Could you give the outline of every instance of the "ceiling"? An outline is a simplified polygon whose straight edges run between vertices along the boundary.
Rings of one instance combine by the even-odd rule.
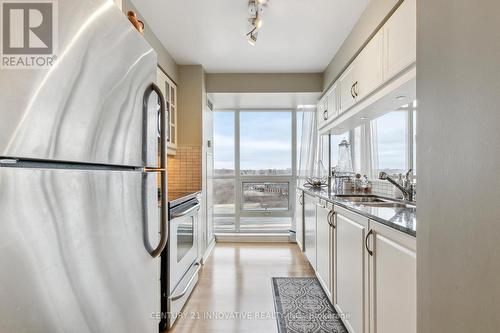
[[[258,73],[323,72],[349,33],[370,0],[270,0],[263,14],[263,25],[259,33],[257,45],[252,47],[245,38],[248,28],[247,0],[183,0],[179,1],[163,0],[131,0],[178,64],[202,64],[208,73]]]
[[[222,110],[227,109],[232,110],[237,109],[260,110],[287,109],[295,109],[300,105],[315,106],[320,96],[320,93],[211,93],[207,95],[209,99],[213,104],[215,110]]]

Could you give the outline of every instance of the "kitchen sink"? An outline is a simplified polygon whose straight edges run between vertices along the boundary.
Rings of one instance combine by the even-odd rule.
[[[358,203],[362,205],[371,207],[390,208],[416,208],[413,204],[409,203],[401,202],[394,200],[379,197],[372,195],[337,195],[337,197],[351,202]]]
[[[359,203],[385,203],[388,201],[387,200],[374,196],[362,196],[344,195],[337,195],[337,197],[341,198],[348,201]]]
[[[392,202],[389,201],[385,202],[378,202],[366,203],[362,203],[363,205],[372,207],[389,208],[412,208],[416,207],[414,205],[397,202]]]

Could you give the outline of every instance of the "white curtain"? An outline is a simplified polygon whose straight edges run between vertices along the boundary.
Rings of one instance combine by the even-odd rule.
[[[306,179],[315,175],[315,170],[318,153],[318,133],[316,129],[316,110],[315,109],[302,112],[302,130],[300,150],[299,155],[297,158],[298,164],[297,176],[298,185],[303,185]]]
[[[378,158],[377,135],[377,125],[375,121],[371,121],[364,124],[355,129],[350,139],[354,141],[350,149],[354,149],[353,158],[355,171],[363,175],[367,175],[368,179],[374,179],[378,178],[378,174],[375,173],[378,169]]]

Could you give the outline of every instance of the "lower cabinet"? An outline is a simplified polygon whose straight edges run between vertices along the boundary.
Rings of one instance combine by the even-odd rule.
[[[333,221],[332,216],[333,212],[333,208],[332,204],[320,199],[320,202],[316,204],[317,243],[316,275],[328,296],[331,301],[333,292],[332,283],[333,251],[332,253],[333,229]]]
[[[372,253],[369,260],[370,320],[370,333],[416,333],[416,239],[410,236],[373,221],[370,225],[371,233],[369,243]]]
[[[316,276],[344,322],[350,333],[416,333],[416,238],[344,208],[298,190],[297,205],[297,241],[303,240],[302,246],[308,260],[316,272]],[[303,229],[298,226],[301,220]]]
[[[303,198],[304,208],[304,251],[307,258],[313,268],[316,269],[316,203],[319,202],[319,199],[306,193],[305,193]]]
[[[379,223],[340,207],[335,207],[335,218],[334,227],[335,245],[333,262],[336,282],[333,300],[336,309],[343,318],[345,324],[351,333],[416,333],[416,238],[403,233]]]
[[[294,216],[295,220],[296,236],[295,234],[296,241],[300,249],[304,252],[304,204],[304,193],[298,188],[295,206],[295,212]]]
[[[357,333],[368,332],[368,272],[367,251],[364,244],[365,238],[367,234],[369,225],[369,220],[362,216],[351,212],[340,207],[335,207],[336,219],[335,225],[336,229],[336,294],[334,298],[334,306],[342,317],[350,333]]]

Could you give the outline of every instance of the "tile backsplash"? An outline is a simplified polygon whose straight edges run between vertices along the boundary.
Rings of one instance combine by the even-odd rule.
[[[378,195],[382,196],[391,197],[391,198],[396,196],[396,190],[398,191],[395,186],[389,183],[388,181],[375,179],[376,180],[371,180],[372,186],[372,193]]]
[[[201,145],[177,145],[176,155],[168,155],[168,189],[169,193],[180,193],[201,191],[202,185],[202,149]]]

